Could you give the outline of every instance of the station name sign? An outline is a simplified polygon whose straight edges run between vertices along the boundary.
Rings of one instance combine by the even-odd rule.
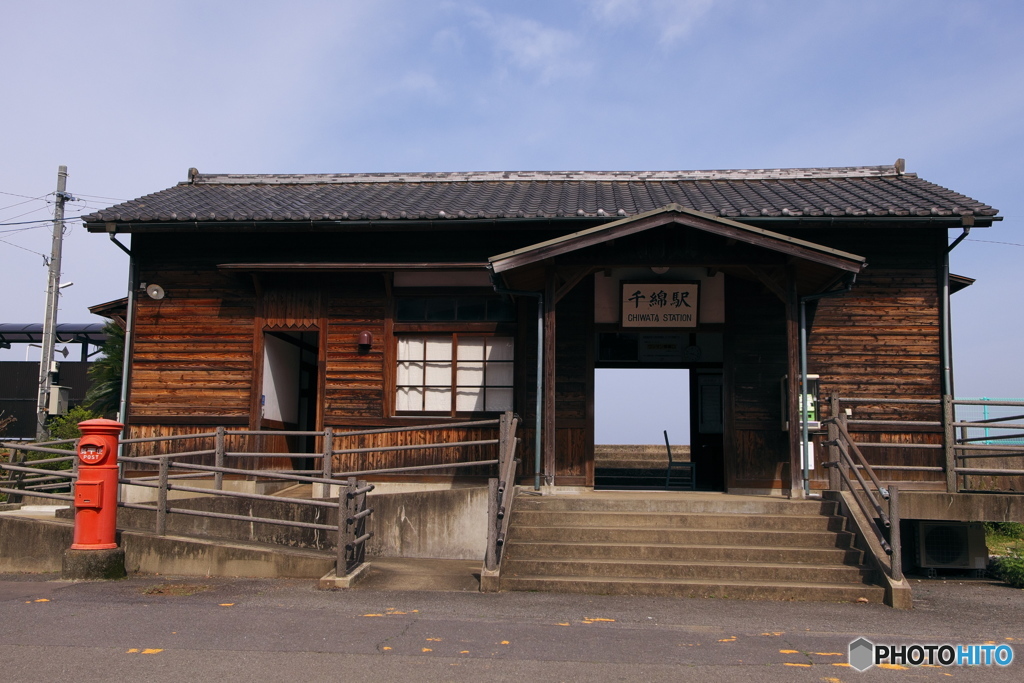
[[[699,282],[677,283],[623,283],[621,292],[621,324],[623,328],[650,328],[663,329],[696,328],[698,322]]]

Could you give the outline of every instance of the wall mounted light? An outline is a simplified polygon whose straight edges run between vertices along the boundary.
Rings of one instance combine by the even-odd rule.
[[[359,353],[368,353],[373,342],[373,336],[371,332],[364,330],[358,334],[358,341]]]

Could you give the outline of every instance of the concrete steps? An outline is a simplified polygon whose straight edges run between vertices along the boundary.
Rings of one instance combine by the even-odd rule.
[[[513,511],[502,566],[500,589],[593,593],[790,600],[852,601],[862,598],[882,603],[885,590],[873,584],[874,572],[864,565],[862,553],[852,547],[853,537],[831,503],[698,493],[674,494],[665,493],[597,492],[583,495],[520,496]]]

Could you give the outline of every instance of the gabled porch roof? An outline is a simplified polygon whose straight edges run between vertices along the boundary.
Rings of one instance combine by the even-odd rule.
[[[817,291],[832,284],[842,273],[858,273],[867,265],[865,257],[782,234],[693,210],[676,204],[669,204],[664,207],[610,223],[593,227],[488,258],[493,273],[500,274],[549,263],[556,257],[663,226],[679,225],[784,255],[790,263],[804,266],[799,288],[805,292]]]

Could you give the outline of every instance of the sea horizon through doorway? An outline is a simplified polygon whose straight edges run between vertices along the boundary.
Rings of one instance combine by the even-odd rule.
[[[597,368],[595,372],[594,414],[595,418],[595,488],[639,488],[644,489],[693,488],[692,469],[685,463],[689,463],[690,423],[690,370],[675,368]],[[677,466],[671,469],[665,434],[672,447],[672,462]]]

